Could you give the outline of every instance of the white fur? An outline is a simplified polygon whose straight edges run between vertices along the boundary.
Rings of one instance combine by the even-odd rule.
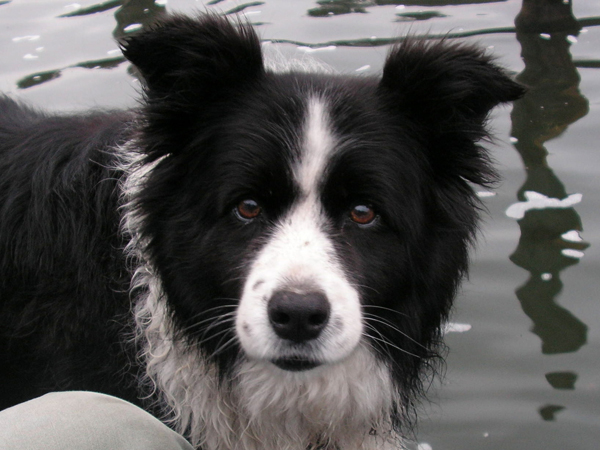
[[[318,59],[314,55],[310,55],[306,53],[299,54],[298,49],[285,49],[294,52],[289,55],[289,51],[284,53],[281,46],[268,41],[263,41],[261,47],[264,59],[265,68],[276,73],[300,72],[304,73],[335,74],[339,73],[333,67]]]
[[[336,139],[332,130],[326,100],[315,97],[310,97],[307,104],[302,150],[302,154],[299,163],[295,166],[294,176],[300,187],[302,192],[305,196],[310,197],[312,202],[318,203],[318,191],[319,183],[323,180],[327,164],[336,149]]]

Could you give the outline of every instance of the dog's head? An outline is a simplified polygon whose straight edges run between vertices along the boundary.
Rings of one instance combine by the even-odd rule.
[[[462,276],[467,269],[468,249],[476,229],[478,207],[472,184],[486,184],[495,178],[486,153],[478,143],[486,135],[485,122],[491,107],[516,99],[523,92],[482,51],[466,44],[407,39],[392,49],[380,77],[329,75],[297,72],[274,73],[264,68],[259,40],[250,27],[210,15],[195,19],[175,17],[123,43],[125,56],[137,66],[144,78],[146,103],[141,117],[143,128],[138,142],[151,169],[134,201],[135,210],[143,219],[139,232],[146,240],[145,255],[159,276],[178,335],[227,374],[241,361],[252,361],[276,371],[296,372],[304,377],[349,359],[359,348],[371,351],[403,394],[418,388],[419,373],[431,356]]]

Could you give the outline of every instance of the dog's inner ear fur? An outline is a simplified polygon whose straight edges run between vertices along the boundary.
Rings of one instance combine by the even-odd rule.
[[[197,101],[207,100],[225,94],[231,89],[252,81],[261,76],[264,72],[260,41],[251,26],[240,23],[236,24],[217,15],[206,15],[197,20],[182,16],[175,15],[154,25],[151,29],[123,39],[121,45],[124,56],[136,66],[143,77],[147,95],[150,99],[163,97],[167,95],[176,95]]]

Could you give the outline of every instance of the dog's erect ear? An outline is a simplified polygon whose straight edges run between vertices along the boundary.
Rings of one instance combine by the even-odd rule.
[[[422,39],[407,39],[392,50],[387,59],[384,69],[380,87],[389,92],[404,109],[409,108],[410,114],[414,114],[421,120],[429,120],[437,125],[441,124],[456,125],[457,121],[483,121],[491,109],[498,104],[518,99],[524,93],[523,88],[506,76],[480,48],[461,43],[452,43],[446,40],[430,42]]]
[[[435,153],[430,157],[435,170],[443,176],[458,177],[481,184],[493,178],[493,172],[488,165],[485,153],[476,143],[487,135],[485,122],[489,112],[496,105],[518,99],[524,94],[524,89],[508,77],[481,48],[461,43],[455,43],[445,40],[431,42],[420,39],[407,39],[393,49],[387,58],[379,88],[381,97],[391,110],[397,112],[401,117],[414,120],[420,127],[421,138],[427,140],[429,149]]]
[[[223,90],[254,79],[264,73],[260,42],[251,25],[233,22],[223,17],[211,14],[207,14],[194,19],[188,17],[173,15],[155,24],[149,29],[132,36],[122,39],[120,43],[124,56],[138,68],[144,78],[146,93],[150,98],[159,98],[174,91],[180,95],[197,98],[210,97],[221,94]]]

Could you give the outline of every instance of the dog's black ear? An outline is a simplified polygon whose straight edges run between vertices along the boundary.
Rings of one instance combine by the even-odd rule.
[[[454,124],[458,121],[483,121],[493,106],[520,98],[524,92],[522,87],[507,77],[503,70],[493,64],[492,59],[480,48],[462,43],[452,43],[446,40],[430,42],[423,39],[407,39],[392,50],[386,61],[381,82],[381,88],[390,91],[404,107],[410,108],[411,113],[425,120],[429,119],[437,124]]]
[[[123,39],[120,43],[124,56],[138,68],[144,79],[147,95],[151,98],[159,98],[172,93],[182,96],[197,98],[213,97],[232,87],[256,78],[264,72],[260,41],[250,25],[231,21],[221,16],[207,14],[196,18],[174,15],[160,21],[147,30]]]
[[[427,140],[429,149],[435,153],[430,160],[443,175],[458,176],[483,185],[493,175],[485,161],[485,152],[475,143],[486,136],[485,121],[491,109],[499,104],[516,100],[523,95],[524,89],[508,77],[482,49],[471,45],[444,40],[431,42],[421,39],[407,39],[393,49],[387,58],[379,88],[383,101],[403,118],[412,119],[420,127],[421,138]]]

